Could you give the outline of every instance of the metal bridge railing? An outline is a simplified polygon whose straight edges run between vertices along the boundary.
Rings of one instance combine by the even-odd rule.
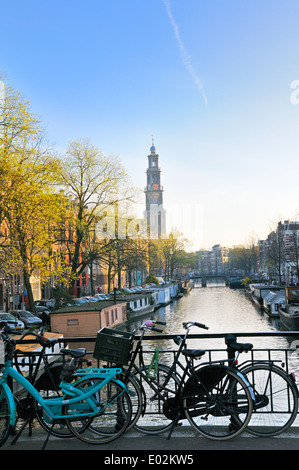
[[[249,339],[253,344],[253,348],[249,353],[241,355],[239,359],[245,361],[249,360],[249,354],[251,359],[264,360],[281,360],[287,372],[292,368],[294,372],[298,371],[298,383],[299,381],[299,331],[275,331],[271,332],[247,332],[215,333],[189,334],[188,339],[188,346],[207,350],[208,355],[204,361],[225,359],[227,356],[227,352],[225,344],[225,338],[229,335],[234,335],[238,342],[248,342]],[[165,354],[171,357],[176,351],[175,344],[172,340],[179,336],[176,334],[150,334],[143,337],[144,345],[144,352],[152,352],[157,346],[161,354]],[[76,347],[82,346],[86,347],[88,355],[92,356],[96,339],[96,337],[71,337],[59,338],[59,343],[63,346]],[[282,337],[287,339],[286,347],[272,347],[274,337]],[[254,338],[258,339],[263,338],[267,338],[270,347],[255,347]],[[214,340],[218,339],[217,348],[213,347],[207,347],[208,340]],[[25,339],[23,343],[33,343],[29,339]],[[54,356],[53,352],[49,352],[49,355]],[[147,348],[146,343],[150,346]],[[195,342],[192,340],[199,340]],[[167,348],[165,346],[167,341]]]
[[[290,332],[275,331],[271,332],[252,332],[218,333],[189,334],[188,339],[188,347],[200,348],[206,350],[206,355],[203,356],[199,364],[211,361],[227,360],[227,351],[224,339],[228,336],[235,335],[237,342],[251,342],[254,346],[252,350],[248,353],[242,353],[239,357],[239,366],[244,362],[255,360],[278,361],[287,373],[294,372],[297,380],[297,386],[299,383],[299,332]],[[168,365],[172,364],[174,355],[177,349],[173,340],[179,335],[154,334],[150,334],[143,337],[144,343],[143,352],[148,355],[150,363],[150,356],[155,351],[155,347],[159,349],[159,361]],[[75,347],[80,347],[84,346],[87,350],[87,354],[92,358],[96,337],[70,337],[59,339],[59,343],[64,346]],[[272,347],[273,340],[276,336],[286,338],[286,347]],[[255,338],[257,341],[263,337],[263,343],[269,342],[269,347],[255,347]],[[217,347],[207,347],[209,340],[217,340]],[[101,366],[104,364],[94,359],[94,366]],[[184,363],[182,356],[179,361]],[[23,342],[30,343],[30,339]],[[53,356],[53,352],[48,354]]]

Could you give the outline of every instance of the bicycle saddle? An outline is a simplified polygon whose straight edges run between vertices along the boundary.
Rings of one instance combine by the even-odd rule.
[[[181,351],[183,355],[194,359],[200,357],[204,355],[206,351],[204,350],[197,350],[189,349],[185,349]]]
[[[233,349],[234,351],[243,352],[247,352],[253,348],[253,344],[249,343],[243,343],[231,342],[228,344],[229,348]]]
[[[82,357],[86,354],[86,350],[85,348],[71,349],[64,348],[59,351],[63,353],[71,356],[74,358],[78,358]]]

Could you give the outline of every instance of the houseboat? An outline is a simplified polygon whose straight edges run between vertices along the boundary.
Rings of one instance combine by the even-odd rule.
[[[286,287],[285,290],[286,302],[285,306],[279,307],[279,315],[280,323],[283,328],[287,330],[294,331],[299,331],[299,287]]]
[[[231,289],[235,289],[244,288],[244,279],[239,278],[235,277],[229,279],[228,284]]]
[[[285,306],[286,301],[285,292],[286,291],[282,290],[276,292],[270,291],[266,293],[263,297],[263,308],[264,310],[270,317],[279,318],[279,307],[281,306]]]
[[[104,301],[85,303],[81,305],[69,306],[56,310],[50,313],[51,332],[60,332],[66,337],[80,337],[95,336],[100,329],[104,327],[112,328],[121,325],[127,321],[127,306],[126,301],[122,301],[102,300]]]
[[[259,308],[262,309],[263,307],[263,296],[267,294],[270,291],[277,291],[281,290],[281,286],[277,286],[262,284],[254,284],[248,287],[251,289],[248,292],[248,296],[253,303]]]
[[[173,283],[169,285],[170,289],[170,295],[172,300],[177,298],[178,296],[178,284],[174,283]]]
[[[127,313],[128,321],[139,316],[145,315],[153,312],[158,304],[158,297],[155,293],[149,292],[141,292],[138,294],[133,294],[125,296],[125,299],[118,296],[118,300],[125,300],[127,307]]]
[[[179,285],[179,289],[181,293],[186,294],[190,292],[193,286],[193,284],[190,284],[190,281],[182,281]]]

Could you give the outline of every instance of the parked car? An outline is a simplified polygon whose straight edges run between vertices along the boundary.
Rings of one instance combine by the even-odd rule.
[[[41,325],[42,325],[42,320],[29,311],[25,310],[13,310],[8,313],[10,313],[16,318],[20,320],[25,324],[25,328],[30,328],[31,326],[35,326],[37,327]]]
[[[125,294],[130,294],[133,292],[128,288],[124,288],[122,289]]]
[[[0,312],[0,322],[7,322],[7,324],[11,329],[14,332],[18,332],[22,331],[25,327],[24,323],[20,320],[19,319],[14,317],[12,314],[5,312]]]
[[[98,299],[92,296],[88,296],[83,298],[85,299],[89,302],[97,302]]]
[[[108,300],[107,299],[104,294],[97,294],[95,295],[96,301]]]
[[[69,303],[69,305],[80,305],[88,302],[88,300],[87,299],[79,298],[76,298],[72,299]]]
[[[51,311],[54,310],[55,304],[55,300],[53,299],[48,300],[42,299],[43,300],[38,300],[34,302],[35,304],[35,306],[42,306],[47,308],[47,309]]]

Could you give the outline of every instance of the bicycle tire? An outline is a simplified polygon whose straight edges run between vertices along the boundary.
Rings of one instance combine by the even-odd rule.
[[[125,377],[125,371],[118,376],[118,379],[126,385],[131,402],[132,408],[132,417],[127,429],[128,430],[135,426],[141,414],[143,413],[145,400],[145,392],[142,386],[135,377],[131,374]]]
[[[156,393],[146,381],[142,377],[137,371],[136,376],[138,381],[144,389],[145,397],[145,403],[143,403],[143,410],[135,426],[135,429],[145,434],[153,435],[165,432],[171,429],[174,417],[167,417],[164,412],[165,410],[164,401],[159,398]],[[174,372],[171,374],[171,378],[165,389],[163,389],[163,385],[170,369],[169,367],[160,363],[158,365],[157,376],[150,381],[162,392],[165,401],[175,397],[175,392],[180,383],[180,381]],[[149,367],[147,366],[141,371],[146,375]]]
[[[256,436],[263,437],[269,437],[276,436],[287,430],[292,424],[296,418],[298,413],[298,390],[294,381],[288,376],[284,370],[274,365],[264,364],[253,364],[245,367],[242,371],[251,385],[256,396],[256,406],[254,403],[252,416],[249,424],[247,427],[248,432]],[[258,406],[259,396],[262,405],[264,400],[265,406]]]
[[[3,386],[1,384],[0,389],[0,447],[3,446],[7,439],[9,435],[11,426],[10,425],[10,418],[12,410],[11,411],[10,402],[7,393]]]
[[[73,406],[66,404],[63,409],[63,413],[67,416],[66,421],[68,427],[75,437],[84,442],[95,445],[108,443],[120,437],[126,430],[131,421],[132,413],[132,407],[130,397],[120,384],[113,380],[111,380],[102,387],[99,391],[94,394],[94,399],[99,406],[99,413],[94,417],[81,420],[72,418],[72,414],[80,412],[80,403]],[[75,386],[83,389],[89,387],[99,381],[104,382],[102,378],[88,379],[82,381]],[[81,402],[84,411],[86,412],[86,401]]]
[[[59,379],[61,372],[63,368],[63,364],[59,364],[49,368],[51,373],[52,373],[52,377],[49,377],[47,372],[44,372],[36,382],[35,386],[38,391],[43,398],[47,398],[62,397],[63,393],[59,388],[60,379]],[[52,435],[59,438],[72,438],[74,437],[73,433],[69,430],[65,420],[60,420],[53,424],[47,418],[39,404],[35,401],[36,418],[39,423],[42,427],[46,431]]]
[[[187,381],[183,391],[183,402],[184,412],[190,424],[198,433],[211,440],[224,441],[235,437],[245,430],[251,418],[253,405],[250,390],[247,384],[234,372],[224,366],[218,365],[209,365],[196,370],[194,374]]]

